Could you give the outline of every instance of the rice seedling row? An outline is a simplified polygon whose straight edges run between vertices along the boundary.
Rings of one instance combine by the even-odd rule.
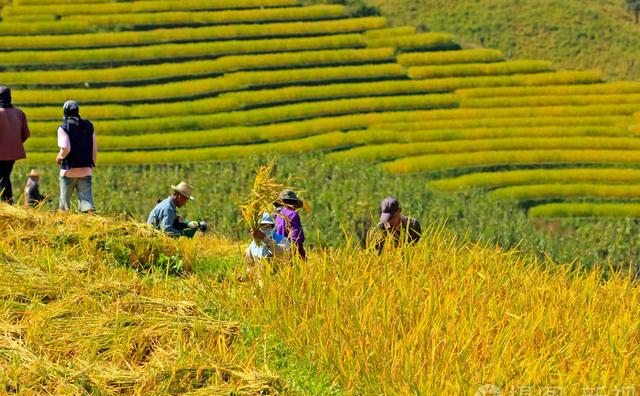
[[[529,209],[528,214],[529,218],[551,218],[582,217],[623,217],[636,218],[640,217],[640,204],[634,203],[556,203],[552,204],[542,204]]]
[[[415,79],[443,78],[448,77],[479,76],[499,75],[502,76],[515,74],[536,73],[547,72],[551,70],[551,63],[546,61],[528,60],[516,60],[514,61],[487,63],[453,64],[425,66],[415,66],[409,67],[408,72],[410,78]]]
[[[366,44],[362,35],[358,34],[341,34],[335,35],[313,37],[218,41],[199,43],[179,43],[152,45],[133,48],[123,47],[92,49],[78,49],[47,51],[22,51],[0,52],[0,60],[5,67],[19,66],[40,67],[46,66],[48,70],[56,65],[67,67],[80,67],[103,64],[112,66],[134,62],[152,61],[156,63],[171,61],[178,59],[213,58],[228,55],[259,54],[282,52],[341,49],[348,48],[364,48]],[[0,28],[4,25],[0,22]]]
[[[205,0],[180,0],[158,1],[149,1],[114,2],[102,3],[93,3],[84,4],[80,7],[74,4],[67,4],[9,5],[2,8],[2,18],[20,15],[36,15],[40,14],[62,16],[79,15],[121,14],[132,13],[178,11],[218,10],[252,8],[289,7],[298,5],[297,0],[225,0],[213,2]]]
[[[447,178],[431,181],[427,184],[431,188],[443,191],[454,191],[473,188],[492,188],[516,185],[527,185],[551,183],[604,183],[608,184],[621,183],[640,183],[640,169],[610,168],[563,168],[559,169],[533,169],[506,171],[473,173],[451,178]]]
[[[187,98],[204,94],[208,95],[232,91],[254,89],[259,87],[282,86],[323,82],[327,83],[343,81],[360,81],[404,78],[404,69],[398,64],[380,64],[376,65],[350,66],[266,71],[240,72],[226,75],[221,77],[153,85],[142,87],[113,87],[90,89],[61,89],[56,91],[46,90],[25,90],[16,92],[16,101],[27,104],[53,104],[59,102],[59,97],[74,98],[85,103],[118,102],[116,103],[159,101],[163,100]]]
[[[181,163],[187,158],[190,162],[197,161],[226,160],[241,158],[249,158],[256,155],[279,154],[299,154],[318,151],[329,150],[357,143],[363,135],[355,134],[336,132],[307,137],[302,139],[259,144],[241,145],[235,145],[223,147],[194,148],[190,149],[176,149],[156,151],[110,151],[102,152],[100,156],[100,162],[105,165],[114,164],[148,164]],[[52,153],[29,151],[27,161],[31,164],[46,164],[52,162]],[[267,138],[273,138],[273,135],[258,129],[253,129],[254,139]],[[219,134],[219,140],[225,139],[225,134],[234,131],[231,129],[226,129]],[[248,130],[238,129],[237,132],[248,132]]]
[[[456,169],[470,169],[484,167],[519,165],[566,164],[596,164],[600,165],[629,164],[636,165],[640,164],[640,153],[636,150],[516,150],[512,151],[482,151],[470,153],[442,154],[418,156],[395,160],[381,164],[385,171],[394,174],[420,172],[429,172]]]
[[[186,11],[119,14],[80,15],[76,14],[64,16],[59,21],[63,24],[85,23],[97,27],[138,26],[150,26],[215,24],[274,22],[309,20],[320,20],[342,18],[347,16],[347,11],[345,7],[340,5],[313,5],[304,7],[291,7],[239,10],[184,12]]]
[[[142,134],[149,132],[199,130],[232,126],[269,124],[324,116],[405,110],[415,110],[448,107],[453,105],[454,101],[452,95],[424,95],[394,96],[375,98],[367,97],[363,98],[295,104],[237,112],[221,113],[206,115],[196,115],[189,117],[170,117],[103,121],[96,124],[102,135],[119,135]],[[60,122],[32,122],[30,128],[34,136],[51,136],[52,131],[56,130]],[[323,119],[316,119],[316,123],[321,123]]]
[[[545,86],[492,87],[461,89],[455,93],[462,99],[481,98],[515,97],[538,96],[559,96],[563,95],[572,96],[582,95],[631,94],[640,93],[640,82],[628,81],[619,81],[615,82],[583,84],[560,85],[560,84]]]
[[[640,184],[617,184],[613,185],[603,184],[581,183],[541,184],[512,186],[499,188],[489,193],[490,197],[497,198],[521,201],[530,200],[540,200],[556,198],[573,198],[578,197],[591,198],[632,199],[640,198]]]
[[[531,150],[535,151],[546,150],[640,150],[640,139],[635,138],[601,137],[522,137],[514,138],[458,140],[402,143],[391,143],[379,145],[368,145],[328,155],[335,160],[354,160],[371,162],[388,160],[398,158],[404,158],[408,161],[410,157],[431,154],[467,153],[496,151]]]
[[[43,34],[27,36],[22,32],[14,32],[19,35],[4,35],[0,37],[0,50],[65,49],[72,49],[129,46],[136,46],[177,42],[185,43],[190,42],[222,40],[307,36],[320,35],[334,35],[352,33],[360,33],[367,30],[383,28],[386,24],[385,19],[380,17],[368,17],[333,20],[255,24],[234,24],[215,26],[180,28],[167,28],[138,31],[99,32],[93,33],[56,35],[47,35]]]
[[[185,62],[148,65],[128,66],[103,69],[36,71],[0,72],[0,80],[13,86],[58,86],[88,84],[92,85],[109,83],[119,85],[130,83],[147,84],[166,79],[185,81],[199,77],[242,71],[307,67],[329,65],[344,65],[391,62],[395,61],[393,48],[381,48],[377,49],[345,49],[291,52],[282,52],[271,54],[263,54],[224,56],[214,60],[201,60]]]
[[[505,96],[493,98],[482,98],[462,99],[459,103],[461,108],[490,108],[513,107],[538,106],[565,106],[569,105],[574,106],[600,104],[636,104],[640,103],[640,93],[632,94],[596,94],[592,95],[536,96]]]
[[[443,51],[415,52],[411,52],[399,54],[397,58],[398,62],[404,66],[442,65],[472,63],[487,63],[504,61],[504,56],[501,51],[490,49],[483,49],[467,49]]]

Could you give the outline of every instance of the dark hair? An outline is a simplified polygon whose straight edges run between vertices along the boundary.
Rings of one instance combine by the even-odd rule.
[[[0,86],[0,108],[9,108],[13,107],[12,104],[11,90],[8,87],[4,86]]]

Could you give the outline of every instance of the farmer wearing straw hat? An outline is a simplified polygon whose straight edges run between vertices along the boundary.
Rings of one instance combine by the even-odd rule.
[[[277,233],[275,229],[275,222],[269,213],[264,213],[261,220],[259,229],[252,231],[253,240],[249,246],[245,251],[245,262],[249,264],[261,259],[277,258],[279,259],[287,257],[290,249],[290,243],[288,239],[281,234]]]
[[[388,239],[393,240],[394,245],[398,246],[403,243],[414,244],[418,242],[421,237],[421,227],[419,223],[416,219],[403,215],[399,202],[395,197],[387,197],[381,202],[380,207],[381,214],[379,223],[369,234],[367,244],[369,247],[373,247],[381,253]]]
[[[60,167],[60,210],[66,211],[70,210],[71,196],[76,189],[79,200],[79,211],[84,212],[95,212],[92,189],[92,177],[97,155],[97,148],[96,137],[93,124],[89,121],[81,118],[79,112],[79,103],[73,100],[67,100],[63,106],[63,122],[57,130],[59,152],[56,158],[56,162]]]
[[[184,236],[192,238],[197,230],[206,231],[207,227],[205,222],[187,222],[177,215],[177,209],[182,207],[191,200],[195,200],[192,194],[193,188],[185,182],[181,182],[176,186],[171,185],[172,195],[157,204],[155,208],[150,213],[147,220],[147,223],[173,237],[179,237]]]
[[[295,245],[294,250],[301,258],[306,259],[306,252],[304,248],[305,237],[299,213],[296,211],[304,206],[304,203],[293,190],[284,190],[279,194],[278,201],[274,204],[276,207],[276,233],[283,235],[289,239]]]
[[[35,207],[48,200],[47,198],[40,193],[39,188],[39,180],[42,175],[43,174],[31,168],[31,171],[28,175],[28,179],[24,191],[24,206]]]
[[[5,86],[0,86],[0,194],[1,192],[0,201],[13,203],[13,195],[12,186],[10,178],[15,161],[26,158],[26,153],[24,147],[24,142],[29,138],[30,134],[26,117],[23,111],[13,106],[12,103],[11,90]]]

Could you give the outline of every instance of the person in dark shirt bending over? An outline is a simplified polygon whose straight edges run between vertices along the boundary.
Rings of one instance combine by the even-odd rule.
[[[403,215],[399,202],[395,197],[387,197],[381,202],[380,206],[381,214],[379,223],[371,230],[367,239],[367,245],[374,248],[381,253],[387,241],[392,241],[396,247],[402,244],[414,244],[418,242],[421,237],[422,230],[420,224],[416,219]]]

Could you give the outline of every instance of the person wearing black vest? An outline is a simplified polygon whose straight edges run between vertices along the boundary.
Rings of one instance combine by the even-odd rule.
[[[56,161],[60,166],[60,209],[67,212],[70,208],[70,203],[73,192],[77,189],[79,201],[78,209],[82,212],[95,212],[92,190],[92,176],[97,154],[97,148],[94,127],[90,121],[82,119],[79,114],[79,104],[75,101],[71,100],[64,103],[63,109],[64,120],[58,129],[58,145],[60,149]]]

